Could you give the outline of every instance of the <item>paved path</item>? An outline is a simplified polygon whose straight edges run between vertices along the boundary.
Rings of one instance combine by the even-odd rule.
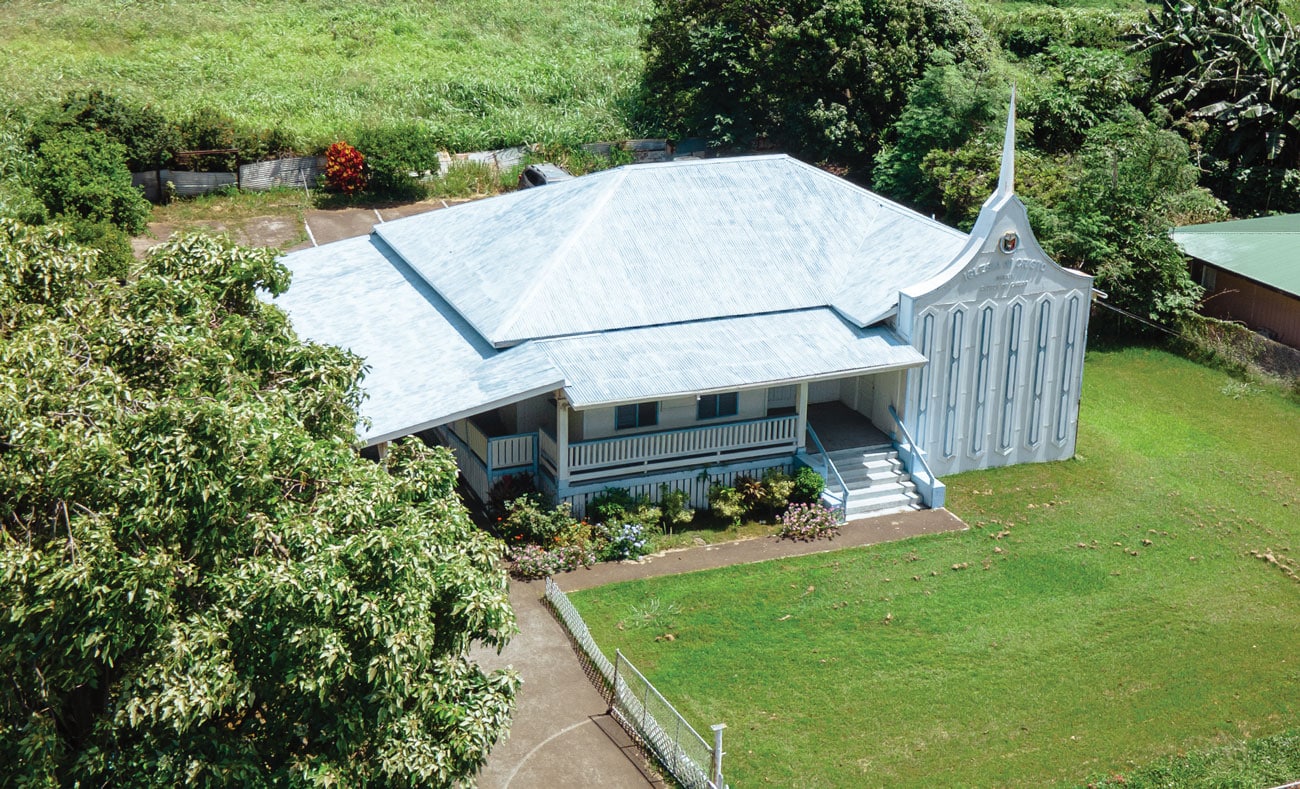
[[[623,730],[606,715],[607,705],[582,670],[565,631],[542,601],[543,582],[513,582],[510,597],[521,630],[499,656],[491,650],[477,651],[470,656],[487,670],[512,665],[525,680],[517,699],[509,737],[497,745],[477,779],[478,789],[527,789],[557,787],[606,787],[610,789],[641,789],[663,785],[647,776],[649,770]]]
[[[478,789],[499,789],[533,787],[596,787],[637,789],[664,786],[642,761],[627,735],[606,714],[606,704],[584,674],[565,631],[542,602],[543,582],[511,583],[511,598],[521,630],[501,654],[479,650],[472,656],[486,669],[512,665],[524,677],[509,738],[497,745],[477,780]],[[946,510],[923,510],[854,521],[843,526],[840,535],[831,541],[799,542],[766,537],[664,552],[636,562],[602,564],[555,576],[565,592],[627,580],[696,571],[732,565],[841,549],[928,534],[965,529],[967,525]]]

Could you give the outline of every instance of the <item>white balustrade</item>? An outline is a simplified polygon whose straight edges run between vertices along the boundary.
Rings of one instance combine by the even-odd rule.
[[[536,442],[534,434],[520,434],[510,436],[490,439],[489,444],[491,456],[490,466],[494,471],[522,466],[531,466],[534,461],[534,446]]]
[[[575,479],[584,474],[598,476],[602,470],[609,472],[636,471],[693,465],[710,458],[733,460],[794,450],[797,436],[797,416],[787,416],[712,426],[651,433],[571,444],[569,449],[570,473]]]

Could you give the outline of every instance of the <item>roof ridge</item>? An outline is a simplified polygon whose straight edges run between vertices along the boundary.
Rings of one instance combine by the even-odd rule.
[[[751,318],[810,312],[825,310],[844,320],[843,316],[831,304],[815,304],[807,306],[792,307],[737,314],[716,315],[656,323],[632,325],[606,329],[600,329],[532,338],[526,341],[530,345],[541,346],[587,336],[604,335],[615,335],[625,332],[719,322],[743,318]],[[845,321],[853,325],[851,321]]]
[[[627,171],[623,166],[613,170],[608,183],[592,208],[551,253],[542,267],[521,297],[516,301],[509,317],[498,325],[497,334],[508,334],[515,326],[524,312],[524,308],[533,300],[563,259],[577,244],[580,238],[604,211],[627,177]],[[509,336],[499,340],[492,340],[493,344],[509,341]]]

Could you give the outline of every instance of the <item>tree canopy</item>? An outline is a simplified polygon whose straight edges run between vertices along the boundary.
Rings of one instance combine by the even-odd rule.
[[[1255,0],[1192,0],[1188,2],[1166,1],[1160,14],[1152,13],[1136,48],[1149,56],[1153,98],[1177,116],[1199,123],[1206,162],[1202,162],[1218,194],[1245,210],[1300,210],[1300,187],[1293,171],[1300,166],[1300,30],[1272,3]]]
[[[174,240],[157,249],[126,278],[95,278],[96,252],[76,245],[59,225],[32,227],[0,219],[0,611],[0,753],[14,785],[448,785],[474,771],[506,727],[518,680],[511,672],[484,673],[466,657],[472,641],[501,646],[515,629],[497,542],[471,524],[454,494],[455,468],[450,457],[416,442],[397,444],[379,464],[362,459],[353,447],[361,361],[337,349],[299,342],[281,311],[257,298],[258,288],[277,294],[287,286],[287,272],[269,251],[246,250],[204,236]]]
[[[945,0],[656,0],[642,44],[648,58],[643,80],[646,109],[669,134],[700,134],[721,145],[747,144],[763,136],[804,157],[854,166],[869,166],[881,133],[906,103],[909,86],[941,51],[959,61],[986,55],[983,28],[962,2]]]

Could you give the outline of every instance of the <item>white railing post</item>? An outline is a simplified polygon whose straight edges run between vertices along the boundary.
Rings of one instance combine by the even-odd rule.
[[[570,463],[569,430],[569,405],[562,389],[556,393],[556,468],[557,497],[562,499],[565,491],[568,486]]]
[[[713,755],[711,769],[711,779],[715,789],[725,789],[725,785],[723,781],[722,760],[724,753],[722,747],[722,731],[726,728],[725,724],[720,723],[710,726],[714,734],[714,740]]]
[[[795,435],[796,451],[804,450],[805,446],[805,439],[808,409],[808,382],[800,382],[796,391],[796,405],[797,421]]]

